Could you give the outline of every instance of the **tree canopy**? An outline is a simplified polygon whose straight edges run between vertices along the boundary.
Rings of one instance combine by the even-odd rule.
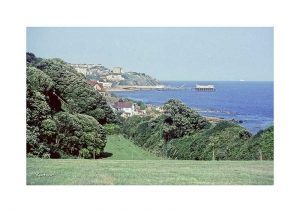
[[[210,124],[207,120],[195,111],[188,107],[178,100],[171,99],[163,105],[164,114],[156,118],[134,116],[128,119],[124,122],[123,133],[134,141],[138,145],[161,156],[174,159],[197,160],[259,160],[257,159],[269,160],[273,160],[273,128],[268,129],[260,132],[257,135],[253,136],[244,128],[232,121],[223,121],[214,125]]]
[[[89,85],[84,77],[76,72],[70,65],[59,59],[45,59],[37,58],[31,53],[26,53],[27,66],[26,73],[27,75],[26,104],[27,140],[27,154],[33,156],[59,158],[62,157],[75,157],[94,158],[100,155],[104,148],[106,143],[106,133],[102,126],[108,123],[115,123],[117,119],[113,111],[109,106],[104,98]]]

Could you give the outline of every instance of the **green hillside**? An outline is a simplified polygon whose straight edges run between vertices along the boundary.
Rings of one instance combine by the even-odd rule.
[[[109,135],[108,138],[106,146],[104,150],[105,159],[114,160],[154,160],[161,159],[153,154],[139,147],[129,140],[125,138],[121,135]]]

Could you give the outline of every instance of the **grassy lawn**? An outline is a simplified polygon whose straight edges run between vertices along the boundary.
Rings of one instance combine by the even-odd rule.
[[[105,152],[109,155],[105,160],[155,160],[162,159],[141,148],[134,144],[129,140],[125,138],[121,135],[110,135],[109,137],[108,135],[108,140],[105,148]]]
[[[73,159],[41,159],[27,158],[27,184],[32,185],[36,184],[39,185],[180,185],[184,184],[197,185],[206,185],[208,184],[221,185],[231,184],[236,185],[249,185],[264,184],[269,185],[273,184],[273,161],[194,161],[172,160],[95,160]]]
[[[136,146],[130,141],[120,136],[109,136],[107,145],[105,149],[107,153],[108,157],[100,160],[74,159],[47,159],[27,158],[27,184],[30,185],[225,185],[229,184],[236,185],[273,185],[273,161],[199,161],[177,160],[162,160],[154,155]]]

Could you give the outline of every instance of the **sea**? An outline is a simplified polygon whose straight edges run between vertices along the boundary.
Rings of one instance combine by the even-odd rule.
[[[151,105],[161,106],[170,99],[178,99],[188,106],[198,111],[201,115],[213,117],[223,118],[227,120],[235,120],[249,131],[254,134],[272,125],[274,121],[274,82],[263,82],[259,81],[255,82],[251,81],[218,81],[214,82],[188,81],[163,81],[162,84],[173,89],[163,90],[147,90],[114,92],[117,96],[143,102]],[[195,88],[196,84],[206,85],[213,84],[216,90],[213,92],[207,92],[197,91]]]

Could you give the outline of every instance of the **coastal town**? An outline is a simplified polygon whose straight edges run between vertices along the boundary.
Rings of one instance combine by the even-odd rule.
[[[141,102],[136,102],[132,100],[124,99],[120,98],[110,92],[112,91],[109,86],[108,88],[107,86],[108,82],[101,82],[93,80],[87,80],[87,83],[90,85],[105,98],[112,109],[121,113],[121,116],[125,118],[135,115],[144,116],[148,115],[153,116],[157,116],[163,112],[162,108],[158,106],[147,104],[145,104]]]
[[[135,76],[139,76],[139,78],[135,78],[130,75],[125,75],[128,74],[122,67],[114,67],[111,69],[107,68],[100,64],[71,64],[75,69],[78,72],[84,75],[86,79],[88,84],[91,86],[105,98],[109,105],[113,110],[118,112],[122,117],[127,118],[135,115],[142,116],[151,116],[156,117],[160,115],[164,112],[162,107],[157,105],[145,104],[142,102],[137,102],[130,99],[123,99],[115,95],[113,92],[125,91],[148,90],[155,90],[178,89],[184,89],[183,86],[171,88],[161,84],[158,80],[152,78],[142,73],[132,72],[128,73],[134,73]],[[199,91],[215,91],[214,85],[196,85],[195,89]],[[223,120],[223,118],[211,117],[206,116],[207,120],[213,123],[217,123]],[[129,79],[131,77],[134,79]]]

